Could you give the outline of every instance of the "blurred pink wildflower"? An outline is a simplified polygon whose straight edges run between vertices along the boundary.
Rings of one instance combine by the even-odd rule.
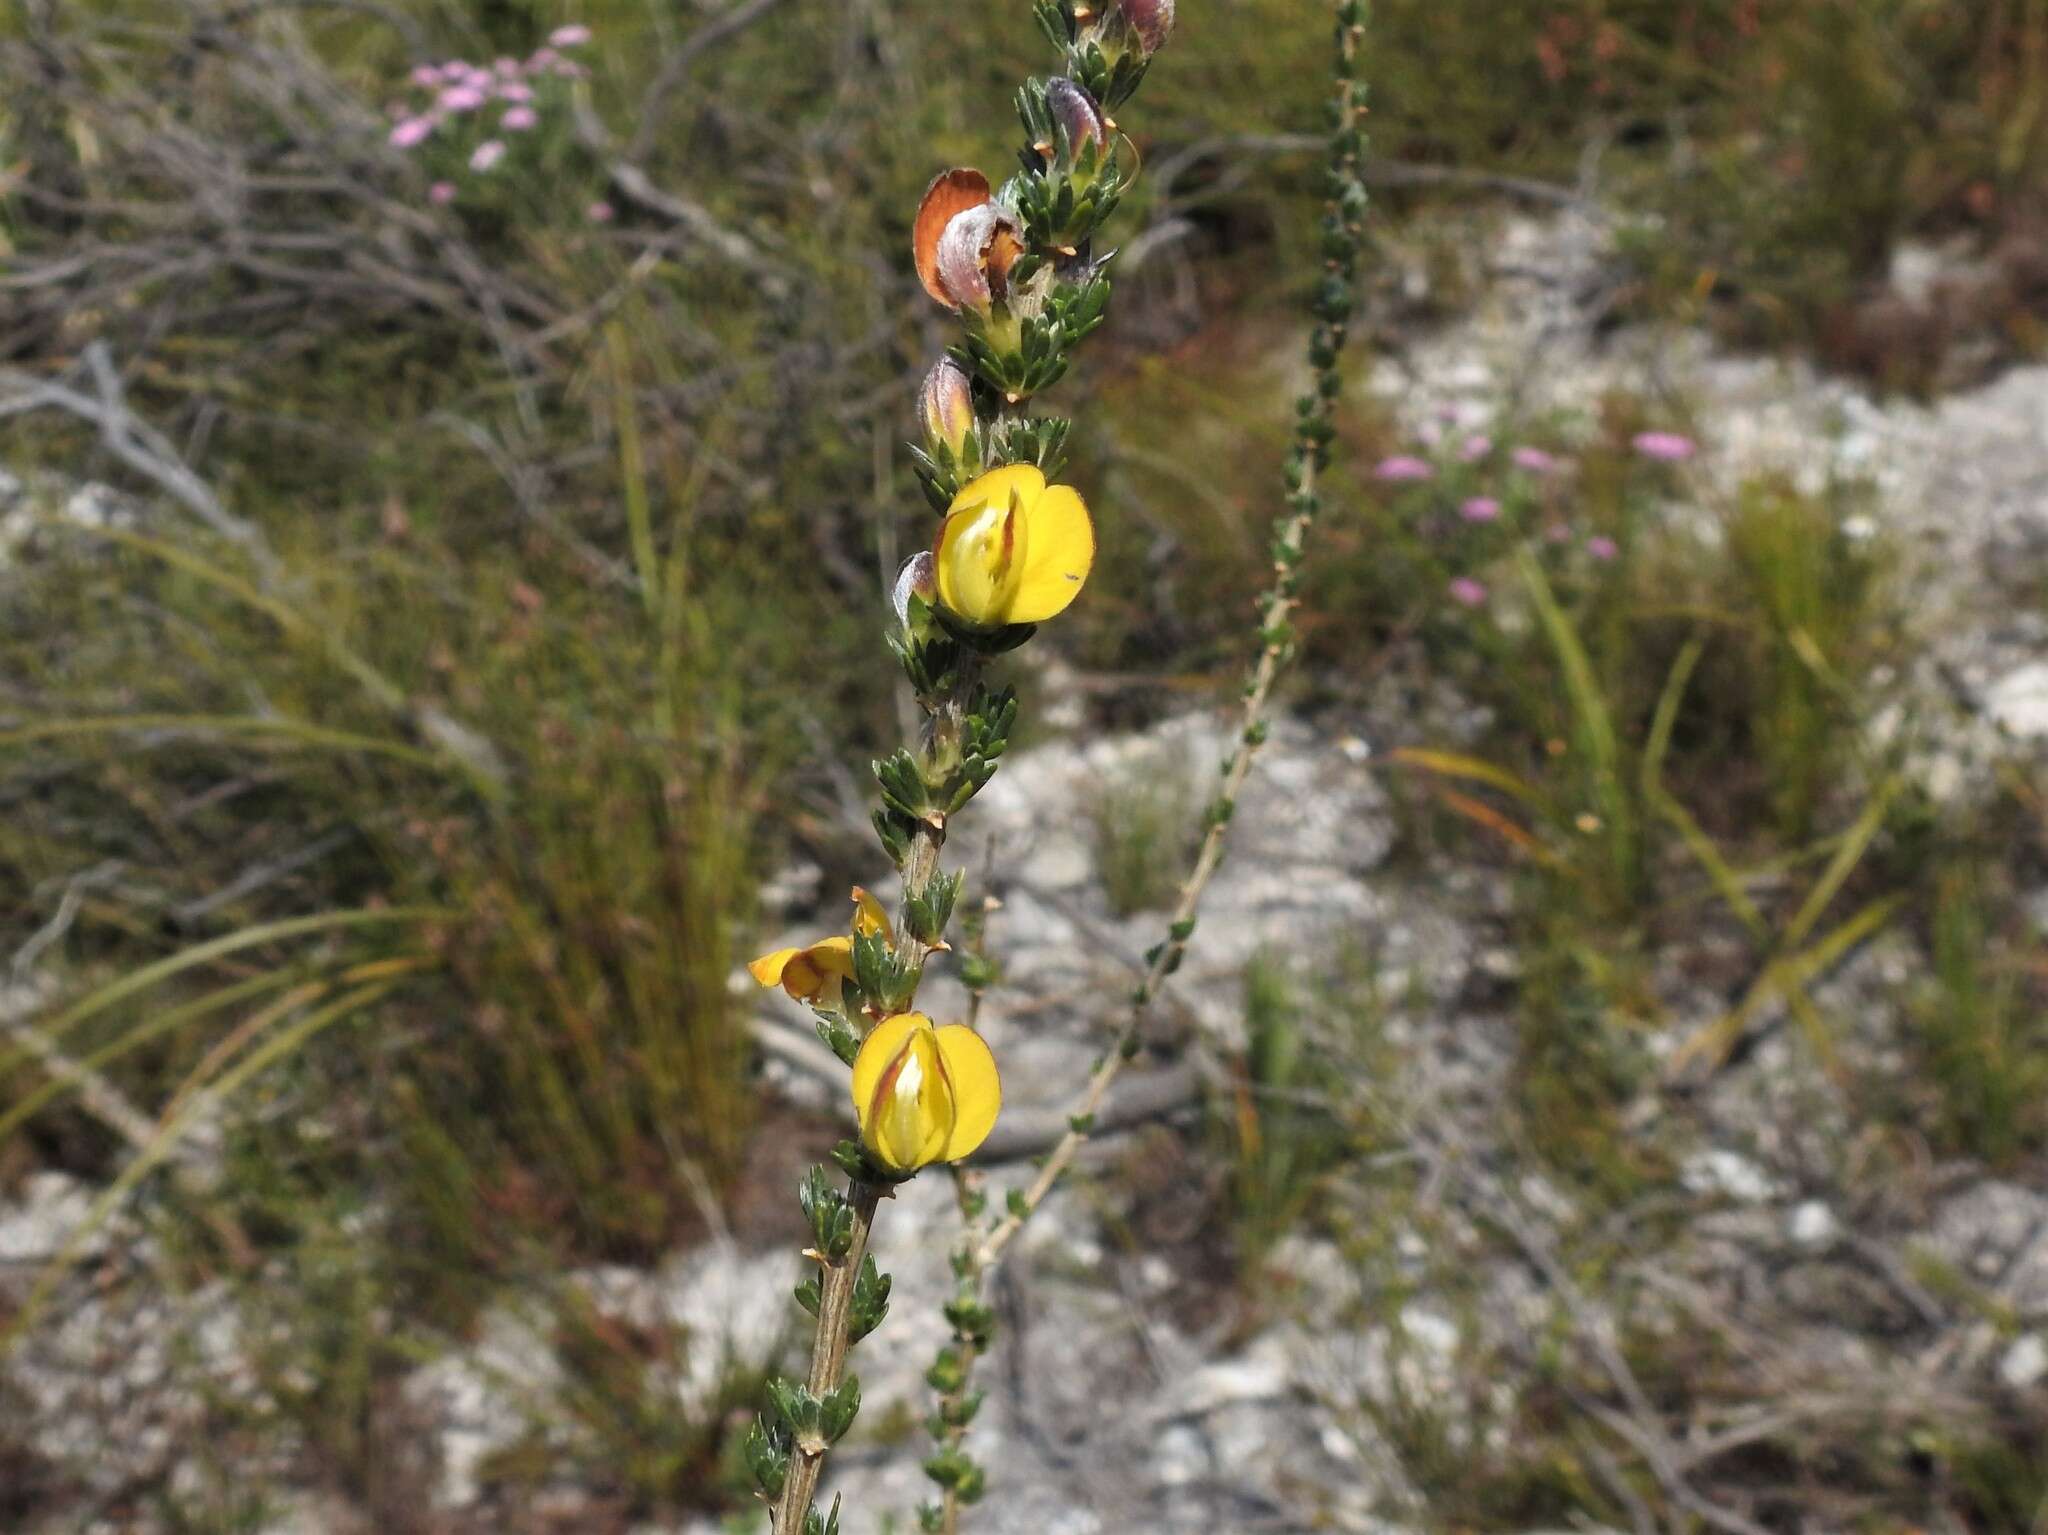
[[[433,131],[436,122],[431,117],[417,116],[402,120],[393,127],[389,135],[389,144],[402,149],[409,149],[424,141]]]
[[[606,201],[598,201],[590,204],[585,211],[587,220],[596,223],[608,223],[614,218],[614,208]]]
[[[1500,501],[1494,497],[1480,496],[1466,500],[1461,507],[1461,515],[1467,522],[1482,523],[1495,521],[1500,517],[1502,509]]]
[[[430,186],[427,194],[430,202],[436,205],[446,205],[454,201],[457,191],[453,183],[445,181],[437,181]]]
[[[580,24],[571,24],[556,28],[549,36],[549,43],[556,48],[577,46],[588,42],[592,35],[590,28]]]
[[[506,152],[506,147],[502,141],[492,139],[480,143],[471,155],[469,163],[472,170],[479,172],[488,171],[502,159]]]
[[[438,97],[437,104],[444,111],[460,113],[473,110],[483,105],[486,99],[484,92],[472,85],[464,84],[445,88]]]
[[[538,116],[532,108],[524,105],[517,105],[506,111],[500,119],[500,125],[504,130],[516,132],[530,130],[538,123]]]
[[[1484,458],[1492,451],[1493,445],[1491,438],[1482,434],[1475,434],[1467,438],[1461,447],[1459,456],[1464,462],[1471,463]]]
[[[1531,446],[1515,448],[1511,456],[1514,464],[1527,472],[1540,475],[1549,474],[1557,468],[1557,459],[1545,450]]]
[[[1632,444],[1635,450],[1644,457],[1663,462],[1680,462],[1690,459],[1697,451],[1697,445],[1692,439],[1676,433],[1653,431],[1636,434]]]
[[[1452,600],[1468,608],[1479,608],[1487,603],[1489,596],[1488,588],[1481,582],[1471,577],[1457,577],[1448,584],[1448,592]]]
[[[1428,480],[1434,477],[1435,470],[1427,461],[1410,455],[1394,455],[1383,460],[1375,467],[1374,474],[1378,480],[1396,482],[1411,482]]]
[[[1587,552],[1595,559],[1605,562],[1614,560],[1619,554],[1618,546],[1614,540],[1603,535],[1597,535],[1588,539],[1586,543]]]

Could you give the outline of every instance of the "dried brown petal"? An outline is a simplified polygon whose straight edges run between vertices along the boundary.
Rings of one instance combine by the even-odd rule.
[[[913,230],[913,256],[920,281],[935,300],[950,305],[955,303],[938,283],[938,247],[945,228],[961,212],[988,202],[991,188],[985,176],[973,169],[952,169],[938,175],[927,188],[917,212]]]

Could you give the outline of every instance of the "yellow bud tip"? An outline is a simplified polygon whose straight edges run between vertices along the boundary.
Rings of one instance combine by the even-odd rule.
[[[880,901],[863,887],[854,886],[850,895],[856,907],[852,931],[861,936],[880,936],[893,939],[893,930],[885,908]]]

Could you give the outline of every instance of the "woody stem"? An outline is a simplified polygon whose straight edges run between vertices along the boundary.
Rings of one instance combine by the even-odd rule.
[[[807,1386],[812,1396],[821,1400],[840,1386],[849,1347],[851,1312],[857,1278],[866,1255],[873,1221],[883,1190],[856,1179],[849,1184],[848,1201],[853,1217],[853,1242],[838,1262],[826,1262],[821,1276],[818,1313]],[[801,1535],[823,1470],[828,1448],[822,1441],[800,1442],[792,1449],[786,1481],[773,1513],[772,1527],[776,1535]]]

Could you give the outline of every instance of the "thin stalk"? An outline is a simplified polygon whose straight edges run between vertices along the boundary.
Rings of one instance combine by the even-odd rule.
[[[822,1398],[838,1388],[844,1376],[854,1289],[868,1247],[873,1221],[883,1190],[854,1179],[847,1189],[853,1217],[853,1242],[845,1257],[835,1263],[819,1257],[822,1268],[818,1320],[806,1385],[813,1395]],[[790,1459],[788,1477],[773,1513],[772,1527],[777,1533],[801,1531],[816,1494],[828,1450],[823,1439],[798,1440]]]
[[[1239,710],[1239,745],[1227,762],[1222,790],[1209,809],[1204,837],[1174,907],[1167,938],[1154,949],[1112,1047],[1094,1070],[1070,1112],[1070,1127],[1022,1195],[974,1248],[973,1265],[983,1273],[993,1265],[1064,1175],[1089,1137],[1092,1122],[1126,1063],[1136,1054],[1140,1028],[1164,981],[1179,968],[1194,930],[1200,903],[1225,854],[1228,830],[1255,757],[1268,736],[1267,713],[1272,687],[1294,650],[1290,621],[1298,604],[1298,568],[1318,507],[1318,484],[1331,439],[1337,356],[1348,336],[1357,249],[1361,238],[1364,89],[1356,81],[1367,8],[1358,0],[1338,0],[1333,119],[1325,225],[1326,272],[1317,303],[1320,324],[1310,351],[1319,386],[1300,408],[1290,463],[1290,510],[1275,526],[1273,581],[1260,603],[1260,645]]]
[[[835,1263],[814,1252],[810,1255],[821,1264],[819,1303],[806,1389],[820,1400],[839,1388],[844,1378],[854,1292],[868,1248],[874,1216],[885,1190],[856,1178],[849,1181],[847,1196],[853,1219],[853,1243],[844,1257]],[[979,667],[963,662],[953,687],[937,695],[919,695],[918,704],[924,719],[919,747],[927,765],[935,773],[947,760],[957,760],[965,712],[979,675]],[[912,899],[925,895],[938,875],[947,832],[943,816],[918,822],[909,839],[901,867],[903,891],[897,924],[898,943],[918,945],[920,965],[939,950],[914,936],[910,912]],[[772,1528],[779,1535],[803,1531],[831,1446],[822,1438],[798,1441],[791,1456],[787,1478],[773,1511]]]

